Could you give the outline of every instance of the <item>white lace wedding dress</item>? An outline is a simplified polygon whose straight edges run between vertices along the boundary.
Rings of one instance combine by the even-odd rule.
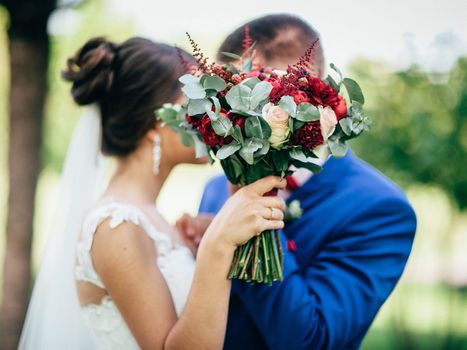
[[[75,271],[75,279],[92,283],[101,288],[106,289],[93,266],[90,251],[96,229],[100,223],[109,218],[110,227],[114,228],[126,221],[141,226],[157,246],[158,258],[155,262],[160,269],[168,285],[177,314],[180,315],[184,308],[192,281],[194,269],[194,259],[190,251],[186,247],[174,242],[168,235],[157,231],[143,212],[133,205],[117,202],[112,202],[100,206],[90,212],[84,220],[81,239],[77,248],[77,263]],[[82,309],[86,322],[92,331],[96,350],[115,350],[122,349],[128,350],[140,349],[115,304],[109,296],[105,296],[99,304],[85,305]]]

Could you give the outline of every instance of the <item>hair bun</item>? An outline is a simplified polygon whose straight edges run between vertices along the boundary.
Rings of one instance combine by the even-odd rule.
[[[99,101],[108,92],[112,85],[114,76],[113,65],[116,54],[116,45],[103,38],[100,37],[91,39],[77,52],[75,56],[67,61],[67,69],[61,73],[64,79],[73,83],[71,90],[72,95],[77,104],[82,105],[90,104]]]

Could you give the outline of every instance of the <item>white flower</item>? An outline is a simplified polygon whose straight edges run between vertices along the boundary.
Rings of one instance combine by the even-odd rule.
[[[285,216],[285,220],[287,221],[291,221],[295,220],[299,218],[303,215],[303,209],[301,208],[301,204],[299,200],[292,200],[288,205],[286,209]]]
[[[320,122],[321,130],[324,141],[325,143],[328,139],[328,137],[332,135],[334,131],[337,124],[337,118],[332,108],[328,106],[324,108],[322,107],[324,106],[319,105],[318,108],[320,115]]]
[[[289,125],[289,114],[279,106],[276,106],[270,103],[269,103],[264,106],[262,111],[262,115],[270,127],[272,132],[269,141],[273,148],[280,149],[284,143],[288,140],[290,134]]]

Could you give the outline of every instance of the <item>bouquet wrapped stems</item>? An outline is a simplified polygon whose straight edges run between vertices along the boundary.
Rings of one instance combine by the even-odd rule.
[[[270,230],[263,232],[236,249],[228,278],[244,280],[250,282],[266,283],[270,285],[273,282],[283,280],[283,250],[280,238],[279,232]]]

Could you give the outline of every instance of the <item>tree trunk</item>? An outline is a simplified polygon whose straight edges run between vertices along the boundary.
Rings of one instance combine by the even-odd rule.
[[[17,349],[19,339],[28,303],[31,277],[31,249],[36,185],[40,167],[42,121],[47,84],[47,71],[49,48],[48,36],[44,25],[43,33],[37,33],[32,37],[16,33],[10,29],[9,42],[11,75],[10,108],[9,169],[9,190],[7,224],[7,238],[4,269],[3,292],[3,300],[1,312],[2,331],[0,349],[11,350]]]

